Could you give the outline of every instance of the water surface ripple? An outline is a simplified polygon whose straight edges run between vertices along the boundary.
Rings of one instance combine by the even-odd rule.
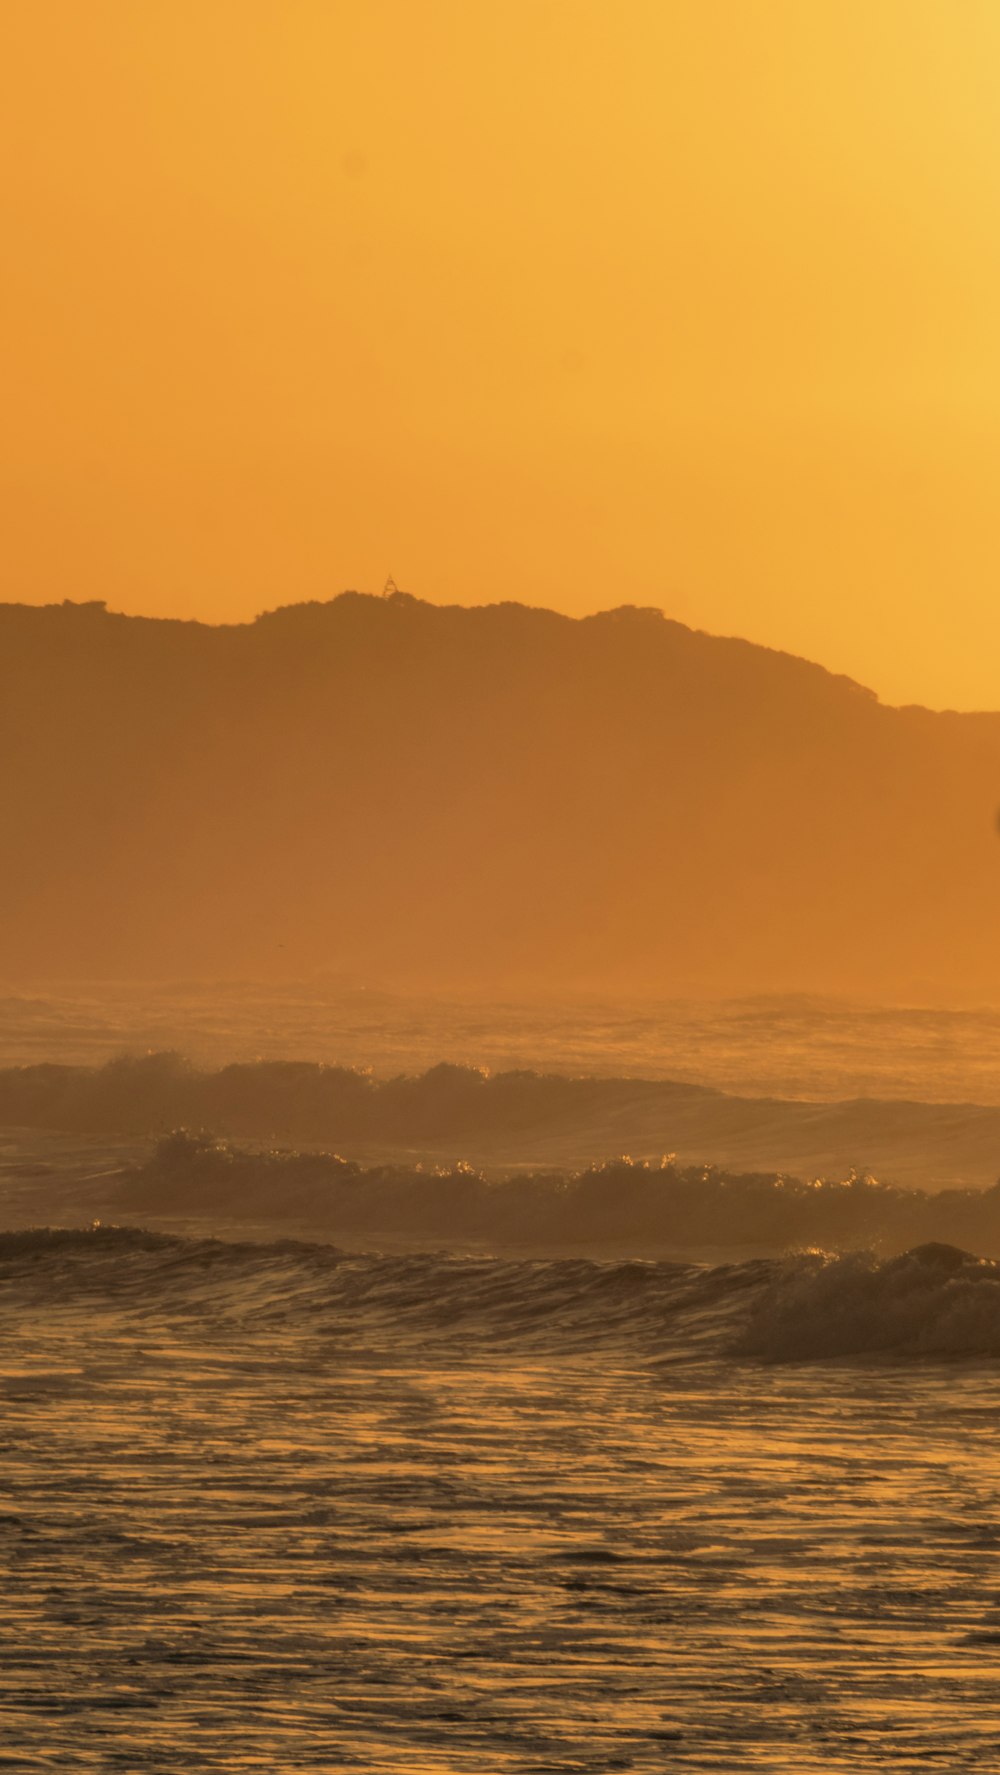
[[[973,1361],[874,1360],[766,1365],[727,1354],[727,1329],[764,1284],[763,1266],[736,1266],[707,1283],[696,1267],[352,1257],[286,1244],[260,1249],[139,1236],[5,1241],[0,1268],[2,1450],[0,1766],[27,1770],[500,1772],[993,1769],[1000,1759],[997,1687],[1000,1629],[998,1399],[994,1367]]]

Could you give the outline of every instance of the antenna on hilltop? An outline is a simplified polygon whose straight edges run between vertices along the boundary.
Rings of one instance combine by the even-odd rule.
[[[385,583],[382,593],[384,599],[397,594],[399,589],[391,575],[389,575]]]

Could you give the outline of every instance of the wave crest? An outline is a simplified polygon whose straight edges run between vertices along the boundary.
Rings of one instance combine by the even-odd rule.
[[[768,1285],[756,1302],[735,1346],[740,1352],[780,1361],[878,1353],[1000,1356],[1000,1264],[943,1243],[931,1242],[882,1261],[870,1252],[807,1255],[778,1264]]]
[[[446,1344],[451,1357],[509,1346],[562,1356],[609,1351],[659,1363],[737,1357],[779,1362],[861,1357],[1000,1357],[1000,1265],[944,1244],[927,1244],[885,1261],[863,1251],[834,1256],[817,1253],[715,1266],[657,1261],[598,1261],[582,1258],[507,1258],[426,1252],[389,1256],[291,1240],[264,1242],[185,1238],[128,1226],[0,1234],[0,1269],[8,1304],[26,1289],[32,1299],[100,1301],[141,1317],[193,1313],[203,1322],[308,1324],[324,1345],[400,1354]]]
[[[277,1222],[309,1219],[337,1238],[409,1238],[449,1243],[475,1241],[538,1246],[629,1243],[637,1249],[767,1248],[777,1251],[806,1247],[903,1250],[934,1239],[983,1249],[1000,1248],[1000,1185],[985,1191],[954,1189],[935,1193],[886,1185],[866,1174],[812,1182],[773,1173],[735,1173],[712,1167],[617,1159],[575,1171],[527,1171],[492,1180],[466,1164],[424,1169],[419,1165],[363,1166],[330,1153],[257,1151],[181,1131],[160,1141],[148,1162],[130,1175],[118,1191],[117,1204],[124,1215],[188,1213]]]

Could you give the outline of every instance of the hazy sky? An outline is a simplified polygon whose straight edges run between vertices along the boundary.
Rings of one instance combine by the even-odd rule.
[[[380,587],[390,570],[404,589],[437,601],[526,600],[581,613],[624,602],[657,604],[689,623],[786,647],[867,681],[889,700],[1000,708],[1000,7],[995,0],[314,0],[6,0],[0,23],[0,154],[3,170],[3,597],[30,601],[104,596],[117,609],[233,621],[275,604]]]

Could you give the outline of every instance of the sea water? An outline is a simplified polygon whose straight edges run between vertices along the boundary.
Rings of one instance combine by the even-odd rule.
[[[365,1254],[302,1242],[187,1239],[142,1228],[10,1234],[0,1242],[0,1394],[2,1417],[0,1766],[41,1770],[473,1772],[996,1769],[1000,1755],[997,1674],[1000,1651],[1000,1476],[995,1351],[1000,1343],[998,1272],[941,1246],[889,1260],[804,1255],[713,1266],[429,1253]]]

